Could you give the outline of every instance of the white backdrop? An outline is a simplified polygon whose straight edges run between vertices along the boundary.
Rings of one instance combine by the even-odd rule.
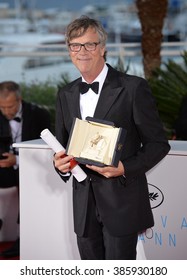
[[[172,148],[168,155],[155,167],[147,175],[149,186],[149,192],[155,220],[155,225],[152,229],[148,229],[140,238],[142,240],[145,252],[146,258],[159,260],[160,259],[180,259],[187,260],[187,186],[187,142],[179,141],[171,141],[170,143]]]
[[[56,173],[52,164],[52,157],[53,153],[41,139],[25,142],[15,145],[20,148],[20,232],[21,260],[28,260],[41,259],[45,260],[52,259],[70,259],[79,259],[75,235],[73,231],[72,202],[72,194],[71,179],[68,183],[64,183]],[[154,168],[147,174],[151,203],[155,219],[155,226],[139,236],[138,253],[138,259],[187,259],[187,206],[186,202],[187,192],[187,143],[180,141],[170,141],[172,148],[169,154]]]

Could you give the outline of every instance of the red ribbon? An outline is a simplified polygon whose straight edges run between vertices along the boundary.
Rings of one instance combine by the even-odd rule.
[[[73,158],[69,161],[70,163],[70,170],[71,170],[79,163],[74,159]],[[63,158],[67,156],[68,155],[64,154],[60,157]]]

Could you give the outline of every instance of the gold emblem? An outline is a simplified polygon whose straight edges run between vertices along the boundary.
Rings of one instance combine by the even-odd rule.
[[[124,146],[120,143],[118,143],[117,149],[119,152],[122,148]]]

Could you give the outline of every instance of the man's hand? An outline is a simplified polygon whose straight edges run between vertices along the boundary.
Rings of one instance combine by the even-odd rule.
[[[6,157],[5,159],[0,160],[0,167],[2,168],[6,168],[14,166],[16,163],[16,156],[14,154],[10,153],[3,153],[2,155]]]
[[[69,172],[71,169],[71,165],[70,160],[73,159],[73,156],[67,156],[64,151],[60,152],[59,152],[54,155],[54,162],[55,168],[57,168],[60,172],[65,173]]]
[[[92,165],[86,165],[86,167],[92,170],[97,172],[107,178],[117,177],[125,174],[124,166],[123,165],[121,161],[120,161],[118,165],[118,167],[109,166],[101,167],[96,166]]]

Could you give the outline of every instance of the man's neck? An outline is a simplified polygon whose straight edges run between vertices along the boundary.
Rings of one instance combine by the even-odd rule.
[[[98,76],[100,75],[104,68],[105,64],[104,63],[97,72],[98,73],[83,73],[82,76],[84,81],[90,84],[97,79]]]

